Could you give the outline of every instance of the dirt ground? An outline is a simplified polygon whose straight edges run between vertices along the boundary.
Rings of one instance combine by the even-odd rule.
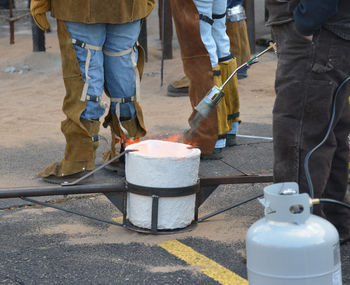
[[[64,141],[64,137],[60,133],[60,123],[64,118],[61,107],[65,92],[61,72],[60,57],[56,32],[46,33],[46,40],[47,52],[32,53],[32,43],[30,35],[16,35],[15,45],[9,45],[7,37],[0,38],[1,55],[0,60],[0,80],[2,105],[0,103],[0,120],[1,124],[0,133],[1,139],[0,146],[12,146],[30,143],[57,141]],[[144,115],[149,137],[180,132],[188,127],[187,120],[191,112],[191,107],[188,97],[175,98],[166,96],[167,85],[183,75],[182,66],[179,49],[174,48],[174,59],[165,61],[164,85],[160,88],[160,61],[161,55],[160,44],[158,40],[149,43],[149,56],[141,85],[142,94],[141,103],[144,111]],[[243,122],[252,122],[271,123],[271,111],[275,95],[273,90],[274,74],[276,66],[276,61],[274,53],[269,53],[257,64],[250,68],[248,78],[239,81],[239,88],[241,104],[241,114]],[[105,129],[101,133],[109,136]],[[15,68],[14,73],[9,72],[11,68]]]

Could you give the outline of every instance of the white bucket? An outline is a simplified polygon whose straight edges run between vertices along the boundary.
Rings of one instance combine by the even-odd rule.
[[[139,151],[126,153],[126,182],[140,186],[162,188],[171,188],[192,186],[197,183],[200,159],[200,150],[195,148],[189,148],[190,146],[185,144],[155,140],[148,140],[130,145],[125,150],[134,149]],[[195,200],[195,194],[178,197],[160,197],[158,207],[158,225],[157,229],[172,229],[183,228],[189,225],[194,220]],[[127,212],[129,221],[134,225],[142,228],[151,229],[152,215],[152,198],[149,196],[145,196],[132,193],[128,193],[127,202]]]

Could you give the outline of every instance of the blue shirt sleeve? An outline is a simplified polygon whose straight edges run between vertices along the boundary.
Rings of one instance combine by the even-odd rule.
[[[311,35],[318,31],[322,26],[328,19],[336,14],[338,10],[338,4],[339,0],[300,0],[299,4],[294,11],[294,17],[296,28],[300,34],[307,36]]]

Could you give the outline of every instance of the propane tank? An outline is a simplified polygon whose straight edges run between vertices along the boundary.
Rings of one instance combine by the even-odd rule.
[[[264,188],[264,199],[259,200],[265,207],[265,217],[256,222],[249,228],[246,239],[248,279],[250,285],[342,285],[339,239],[339,235],[334,226],[323,218],[310,214],[310,199],[307,193],[299,194],[298,184],[291,182],[274,184]]]

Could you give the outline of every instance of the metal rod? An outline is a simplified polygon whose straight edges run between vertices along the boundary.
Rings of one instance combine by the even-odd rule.
[[[121,192],[125,191],[125,182],[123,179],[112,184],[90,185],[83,185],[61,186],[38,187],[12,188],[4,189],[0,189],[0,199],[24,197],[45,196],[80,194],[102,193],[117,192]],[[215,186],[223,184],[233,184],[256,183],[266,183],[273,182],[273,178],[272,175],[264,175],[240,176],[234,175],[236,176],[224,176],[204,177],[200,178],[200,187],[211,186]]]
[[[207,186],[214,186],[224,184],[236,184],[255,183],[266,183],[273,182],[273,176],[271,175],[251,175],[244,176],[246,175],[239,176],[235,175],[233,176],[221,176],[205,177],[201,177],[200,180],[200,187]]]
[[[14,21],[10,21],[9,23],[10,29],[10,44],[14,44],[15,43],[14,40]],[[10,20],[13,16],[13,0],[10,0],[9,3],[9,14]]]
[[[28,13],[18,16],[9,18],[4,16],[0,16],[0,19],[4,20],[10,23],[11,22],[15,22],[27,16],[32,15],[29,12]]]
[[[196,193],[195,206],[195,207],[194,219],[197,223],[199,214],[200,200],[201,192],[197,192],[199,193]]]
[[[164,39],[163,37],[164,45],[164,59],[173,59],[172,44],[173,31],[172,26],[172,13],[171,9],[170,2],[169,0],[165,0],[164,2],[163,0],[164,10],[164,18],[165,16],[164,23]]]
[[[201,222],[209,218],[217,215],[234,208],[249,202],[254,200],[263,196],[263,194],[260,194],[260,195],[253,197],[241,202],[235,204],[225,208],[219,210],[211,214],[205,216],[199,219],[198,222]]]
[[[161,80],[160,84],[161,88],[163,86],[164,70],[165,51],[165,0],[162,0],[162,14],[161,25],[162,43],[161,41],[162,47],[161,65]]]
[[[159,200],[159,196],[155,195],[152,195],[152,206],[151,223],[151,229],[152,233],[156,233],[158,228],[158,218]]]
[[[20,198],[28,202],[29,202],[43,206],[52,208],[66,212],[72,214],[80,216],[91,219],[97,221],[106,223],[114,225],[123,227],[123,225],[119,223],[92,216],[82,213],[59,207],[55,205],[39,201],[28,198],[22,197]]]
[[[103,193],[116,192],[123,192],[125,189],[125,182],[122,180],[113,184],[91,185],[64,186],[66,187],[59,186],[24,188],[0,189],[0,199],[11,198],[25,197],[46,196],[62,195],[79,194]]]
[[[225,86],[237,72],[239,70],[245,67],[253,64],[258,62],[258,58],[263,55],[267,52],[272,49],[276,50],[276,44],[274,43],[270,43],[270,46],[261,52],[254,56],[248,61],[244,63],[235,69],[222,85],[218,88],[222,91]]]
[[[261,139],[266,140],[273,141],[273,138],[271,137],[253,136],[251,135],[241,135],[237,134],[237,137],[248,138],[257,139]]]
[[[246,62],[236,68],[230,75],[226,80],[219,88],[220,90],[224,90],[223,89],[226,85],[231,79],[238,71],[239,70],[247,66],[248,66],[248,62]]]
[[[123,225],[126,225],[127,219],[127,192],[123,192],[122,197],[123,200],[122,201],[123,205],[122,203],[123,207],[122,205],[123,213]]]
[[[68,186],[72,186],[77,184],[83,180],[84,180],[92,175],[106,166],[110,164],[127,153],[130,152],[139,151],[135,149],[129,149],[131,150],[126,150],[122,152],[108,161],[103,164],[92,171],[88,173],[80,178],[72,182],[64,182],[60,185],[65,187]]]

